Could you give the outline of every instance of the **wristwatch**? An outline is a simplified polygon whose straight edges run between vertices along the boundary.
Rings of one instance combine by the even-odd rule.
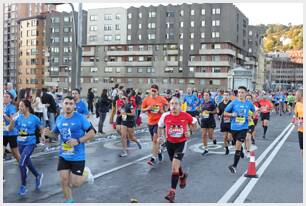
[[[81,144],[80,139],[81,138],[77,139],[78,144]]]

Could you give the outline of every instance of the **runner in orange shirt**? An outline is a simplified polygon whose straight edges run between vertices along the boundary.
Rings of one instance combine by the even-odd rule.
[[[260,113],[262,124],[263,130],[264,128],[264,133],[263,138],[267,137],[266,136],[266,133],[268,128],[268,124],[270,117],[270,112],[273,108],[273,104],[271,102],[267,97],[266,93],[264,91],[263,94],[262,99],[259,100],[259,107]]]
[[[299,144],[301,151],[303,157],[303,91],[304,90],[300,89],[296,92],[296,97],[295,114],[295,123],[297,127],[298,131]]]
[[[142,111],[144,112],[148,112],[148,127],[151,135],[152,143],[152,155],[151,159],[147,162],[149,165],[154,166],[156,163],[157,155],[160,162],[163,158],[162,156],[162,152],[160,151],[159,138],[157,134],[158,128],[158,122],[160,118],[165,111],[167,111],[168,105],[168,101],[163,97],[158,95],[158,86],[154,84],[151,87],[151,94],[144,99],[142,105]]]

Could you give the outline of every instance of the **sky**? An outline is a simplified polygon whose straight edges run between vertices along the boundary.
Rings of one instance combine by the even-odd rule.
[[[292,25],[303,24],[303,3],[234,3],[234,5],[238,7],[246,16],[249,20],[249,25],[268,24],[281,24],[288,25],[290,22]],[[83,9],[87,10],[90,9],[100,8],[117,7],[122,7],[127,8],[131,6],[138,7],[142,6],[159,5],[160,3],[83,3]],[[61,5],[57,7],[59,11],[71,11],[70,6],[68,5]],[[78,4],[74,4],[75,9],[78,10]],[[169,3],[161,3],[167,5]],[[201,3],[198,0],[197,3]]]

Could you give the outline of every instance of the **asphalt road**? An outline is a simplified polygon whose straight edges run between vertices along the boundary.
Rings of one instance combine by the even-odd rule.
[[[299,203],[303,201],[303,184],[302,159],[299,149],[296,129],[289,125],[290,119],[288,115],[280,117],[272,114],[271,121],[266,140],[261,138],[263,131],[260,120],[256,128],[257,135],[256,144],[253,148],[256,155],[257,173],[260,177],[256,179],[243,177],[247,168],[248,158],[240,159],[236,175],[231,174],[227,167],[233,163],[233,153],[225,157],[222,140],[222,135],[218,130],[215,134],[218,141],[218,146],[213,145],[210,141],[210,154],[204,157],[201,155],[202,147],[200,133],[195,133],[188,143],[188,149],[183,160],[183,166],[189,173],[186,189],[182,190],[178,187],[176,195],[176,203],[205,203],[228,202],[265,203],[275,202],[282,203]],[[73,195],[76,202],[101,203],[129,203],[131,198],[135,198],[144,203],[167,203],[164,197],[171,184],[171,166],[168,156],[164,152],[164,160],[154,168],[150,168],[146,163],[151,149],[150,134],[146,132],[137,135],[143,145],[143,149],[139,150],[133,142],[129,150],[129,157],[119,158],[120,144],[119,139],[104,139],[86,146],[86,165],[90,167],[96,178],[93,185],[85,184],[79,188],[73,189]],[[3,199],[5,203],[19,202],[36,203],[63,203],[63,198],[56,169],[58,158],[56,152],[37,155],[32,160],[37,169],[44,172],[44,179],[41,191],[34,191],[34,175],[29,174],[27,187],[29,191],[26,197],[22,199],[16,198],[16,193],[20,184],[20,176],[17,163],[11,161],[4,163],[4,174],[5,178]]]

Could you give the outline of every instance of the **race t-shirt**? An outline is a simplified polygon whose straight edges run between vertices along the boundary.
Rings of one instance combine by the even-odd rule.
[[[85,115],[85,116],[89,114],[89,113],[86,103],[82,100],[80,100],[80,101],[76,103],[76,111],[81,114]]]
[[[10,121],[5,120],[4,116],[3,119],[3,136],[16,136],[18,133],[17,129],[15,127],[10,131],[9,132],[7,128],[10,124]],[[16,112],[16,108],[13,104],[9,103],[11,104],[5,105],[7,106],[3,105],[4,106],[3,110],[5,115],[9,117],[13,115],[13,116],[15,115],[17,111]]]
[[[134,120],[134,116],[128,115],[127,114],[127,113],[131,113],[131,112],[134,108],[134,106],[132,104],[128,103],[124,105],[123,104],[120,110],[121,115],[122,113],[121,117],[123,122],[133,122]]]
[[[214,114],[209,113],[206,111],[214,111],[216,108],[216,106],[214,102],[213,101],[209,101],[207,102],[203,101],[201,105],[201,114],[202,120],[207,121],[209,121],[213,119],[214,118]]]
[[[197,107],[199,104],[199,99],[194,95],[186,95],[184,98],[184,102],[186,102],[187,106],[186,111],[192,111],[190,112],[196,111]]]
[[[228,105],[232,102],[229,100],[226,105],[223,100],[218,106],[219,111],[218,115],[222,115],[221,123],[231,124],[230,123],[231,120],[229,116],[224,116],[224,111],[227,105]]]
[[[232,113],[236,113],[237,115],[236,117],[232,117],[231,120],[231,130],[240,131],[238,130],[248,129],[248,111],[250,110],[254,112],[255,110],[255,109],[254,105],[250,102],[249,101],[241,102],[240,100],[236,99],[230,103],[225,109],[225,112]]]
[[[81,113],[74,112],[71,118],[65,118],[64,115],[61,115],[57,118],[55,126],[53,130],[51,130],[55,133],[59,133],[60,135],[60,145],[59,156],[64,158],[65,160],[70,161],[80,161],[85,160],[85,147],[84,143],[82,143],[73,147],[71,147],[67,144],[66,143],[70,138],[78,139],[84,136],[86,131],[90,128],[91,125],[84,115],[79,114]]]
[[[270,111],[273,107],[273,104],[269,101],[271,100],[265,99],[267,100],[261,99],[259,100],[259,104],[260,112],[263,113],[269,113]]]
[[[251,119],[248,124],[248,126],[254,126],[255,125],[253,119],[253,117],[254,113],[250,110],[249,109],[249,114],[248,114],[251,118],[249,119]]]
[[[296,102],[295,109],[295,113],[298,123],[298,131],[303,132],[303,103],[301,102]]]
[[[168,104],[167,100],[163,97],[162,96],[158,96],[155,98],[154,98],[151,96],[147,96],[143,101],[142,105],[142,109],[146,108],[151,105],[152,106],[151,110],[147,111],[148,113],[148,123],[149,125],[153,125],[157,124],[159,120],[162,115],[161,111],[163,110],[164,106]]]
[[[165,128],[166,132],[166,137],[167,141],[174,143],[186,142],[187,138],[185,134],[188,130],[188,125],[191,124],[196,124],[197,122],[196,118],[194,118],[189,114],[185,112],[180,112],[178,116],[175,116],[170,113],[172,112],[165,112],[161,117],[158,123],[158,127],[161,128]]]
[[[35,133],[36,129],[39,129],[42,125],[42,124],[39,118],[36,116],[32,114],[30,114],[28,118],[25,118],[24,115],[20,114],[18,118],[15,120],[14,125],[18,132],[17,143],[23,145],[29,145],[36,144],[36,138]]]

